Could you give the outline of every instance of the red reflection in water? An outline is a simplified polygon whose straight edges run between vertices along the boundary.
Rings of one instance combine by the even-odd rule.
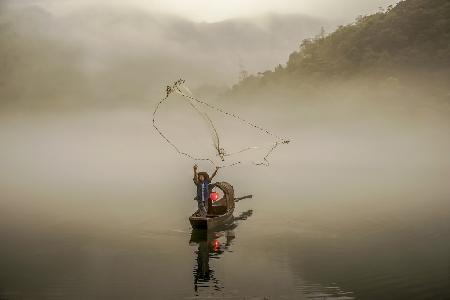
[[[216,252],[220,249],[220,242],[218,240],[214,240],[211,242],[213,251]]]

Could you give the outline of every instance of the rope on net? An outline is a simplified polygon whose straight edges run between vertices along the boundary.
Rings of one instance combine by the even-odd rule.
[[[268,130],[233,113],[228,112],[207,102],[199,99],[193,96],[189,89],[185,84],[185,80],[179,79],[170,86],[166,86],[166,95],[157,104],[153,114],[153,126],[162,138],[179,154],[195,161],[206,161],[217,167],[222,168],[235,166],[243,163],[242,161],[238,161],[231,164],[225,164],[218,166],[216,164],[212,159],[208,158],[197,157],[180,149],[179,147],[168,138],[158,126],[156,121],[156,117],[160,107],[163,103],[167,101],[172,93],[176,93],[183,97],[190,106],[201,116],[202,116],[212,129],[214,147],[218,156],[222,162],[225,162],[225,157],[227,157],[256,149],[260,149],[260,147],[247,147],[236,152],[232,153],[227,153],[223,147],[221,147],[220,140],[218,132],[211,119],[206,112],[201,111],[196,105],[197,104],[203,105],[217,112],[235,119],[266,134],[275,138],[275,143],[271,144],[271,148],[265,154],[261,162],[252,162],[257,166],[270,166],[269,157],[280,145],[290,143],[290,139],[282,138]],[[182,88],[189,92],[189,96],[180,89]]]

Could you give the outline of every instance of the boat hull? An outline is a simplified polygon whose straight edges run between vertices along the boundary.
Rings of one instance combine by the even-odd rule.
[[[217,216],[208,216],[204,217],[192,216],[189,218],[192,228],[197,229],[210,229],[217,228],[218,226],[230,224],[232,223],[234,219],[233,215],[233,211],[231,211],[227,213],[228,214]]]

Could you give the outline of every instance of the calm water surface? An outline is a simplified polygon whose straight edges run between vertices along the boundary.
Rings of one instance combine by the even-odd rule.
[[[214,232],[192,231],[187,218],[194,209],[191,162],[179,158],[154,135],[147,114],[127,112],[77,116],[16,116],[2,119],[0,131],[0,299],[378,299],[450,299],[450,167],[446,134],[439,139],[434,131],[419,133],[420,141],[405,133],[401,142],[382,133],[371,137],[356,134],[348,136],[303,127],[290,132],[297,142],[290,147],[277,153],[270,168],[247,166],[222,171],[217,178],[233,184],[237,195],[254,194],[253,198],[238,203],[235,224]],[[439,147],[423,146],[433,140]]]

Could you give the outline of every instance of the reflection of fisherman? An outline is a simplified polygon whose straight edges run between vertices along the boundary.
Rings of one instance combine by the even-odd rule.
[[[209,282],[214,272],[210,269],[209,262],[209,246],[207,241],[201,241],[198,243],[197,260],[197,268],[194,273],[194,290],[198,293],[198,285],[202,283]]]
[[[210,178],[207,172],[201,172],[197,173],[197,165],[194,165],[194,176],[193,180],[197,187],[197,194],[195,199],[198,201],[198,211],[200,215],[205,216],[207,213],[207,206],[209,195],[211,191],[212,187],[211,182],[216,175],[219,168],[217,167]]]
[[[208,231],[197,229],[193,229],[189,243],[191,245],[198,245],[197,251],[195,251],[196,257],[196,265],[193,270],[194,284],[194,289],[198,297],[201,288],[207,292],[208,292],[208,296],[213,296],[218,291],[222,297],[221,291],[222,291],[224,287],[216,276],[214,271],[209,264],[211,258],[218,259],[226,252],[231,252],[230,249],[236,237],[234,230],[238,225],[238,223],[234,223],[226,225],[222,227],[222,231]],[[254,211],[250,210],[240,214],[234,220],[244,221],[252,215]],[[223,241],[223,237],[225,237],[226,241]]]
[[[199,295],[199,288],[204,287],[202,288],[214,289],[214,291],[210,290],[212,293],[219,292],[223,289],[223,287],[218,278],[215,277],[215,272],[210,266],[209,262],[211,258],[219,259],[226,251],[228,251],[235,237],[234,231],[229,230],[218,232],[210,232],[206,235],[204,231],[198,231],[194,229],[191,235],[190,244],[194,243],[198,244],[198,248],[196,252],[197,256],[196,261],[197,263],[193,273],[194,277],[194,289],[198,297]],[[219,239],[224,236],[226,237],[226,242],[222,243]]]

